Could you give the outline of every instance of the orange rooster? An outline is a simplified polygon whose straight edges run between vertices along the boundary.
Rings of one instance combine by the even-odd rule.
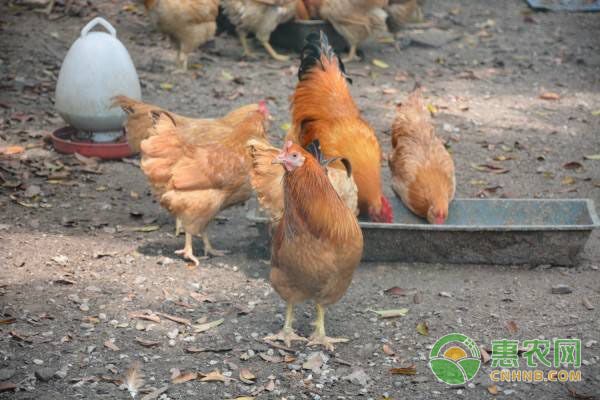
[[[251,161],[246,151],[245,143],[252,138],[266,138],[266,127],[269,115],[265,105],[261,103],[258,110],[248,113],[245,119],[225,133],[220,125],[216,127],[222,135],[218,140],[202,140],[200,136],[189,136],[184,129],[179,129],[174,118],[164,111],[152,112],[155,133],[141,143],[142,160],[141,167],[159,198],[160,204],[181,221],[186,235],[184,248],[176,252],[198,265],[199,261],[193,254],[192,241],[193,235],[202,234],[205,258],[209,254],[217,256],[225,254],[221,251],[213,249],[205,230],[209,222],[223,209],[248,200],[252,193],[248,171],[251,167]],[[206,126],[208,134],[211,126]]]
[[[306,38],[307,43],[302,52],[301,66],[298,73],[299,81],[292,99],[292,127],[287,137],[304,147],[314,140],[319,139],[325,156],[329,158],[347,158],[353,167],[353,175],[358,188],[358,203],[361,214],[368,215],[372,221],[391,223],[393,219],[392,209],[388,199],[383,195],[381,179],[381,149],[373,129],[362,117],[350,94],[346,81],[344,66],[328,43],[327,37],[323,32],[309,34]]]
[[[317,315],[314,332],[310,338],[309,345],[320,345],[330,350],[334,350],[334,344],[348,339],[327,337],[325,330],[325,307],[338,301],[345,293],[351,282],[353,273],[360,261],[363,249],[363,239],[361,230],[353,213],[344,203],[333,187],[327,176],[317,141],[309,145],[310,153],[289,140],[273,162],[282,164],[285,170],[283,181],[284,201],[284,211],[273,238],[271,253],[271,270],[270,277],[273,288],[287,303],[285,323],[282,331],[264,339],[271,340],[281,340],[289,346],[293,340],[307,340],[295,333],[292,326],[294,305],[309,300],[315,300]]]
[[[397,113],[392,129],[392,140],[393,152],[389,159],[389,164],[393,179],[392,188],[410,210],[416,214],[427,219],[431,224],[443,224],[448,216],[448,207],[455,194],[455,177],[453,160],[441,141],[436,135],[429,113],[424,104],[421,89],[417,88],[409,96],[405,103],[398,106]]]

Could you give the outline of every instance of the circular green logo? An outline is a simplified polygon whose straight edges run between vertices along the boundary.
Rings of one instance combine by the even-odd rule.
[[[480,355],[480,350],[473,340],[464,335],[456,333],[452,333],[443,337],[436,341],[430,353],[429,360],[429,365],[432,371],[439,381],[443,382],[450,385],[460,385],[464,384],[473,378],[479,370],[481,364]]]

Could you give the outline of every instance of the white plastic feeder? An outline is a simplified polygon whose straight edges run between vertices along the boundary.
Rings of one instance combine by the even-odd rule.
[[[109,142],[115,140],[122,134],[121,129],[125,116],[120,108],[111,108],[112,98],[117,95],[124,95],[136,99],[141,99],[141,90],[138,77],[132,60],[127,50],[117,38],[116,31],[112,25],[99,16],[88,23],[81,31],[81,35],[70,48],[62,64],[56,88],[56,110],[68,124],[82,131],[91,132],[93,142]],[[100,24],[107,32],[90,31]]]

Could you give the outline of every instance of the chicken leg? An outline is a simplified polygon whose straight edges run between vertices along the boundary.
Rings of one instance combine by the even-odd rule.
[[[282,330],[279,333],[265,337],[264,340],[276,341],[280,341],[284,342],[286,346],[290,347],[293,341],[307,341],[307,339],[296,334],[293,329],[293,304],[287,302],[286,309],[286,314],[284,326]]]
[[[181,220],[178,218],[176,218],[176,224],[175,235],[176,237],[180,235],[183,229]]]
[[[204,257],[208,257],[208,255],[210,255],[216,257],[220,257],[225,255],[229,253],[228,251],[224,250],[218,250],[213,248],[209,240],[208,234],[206,232],[202,232],[202,237],[204,245]]]
[[[337,338],[327,337],[325,331],[325,311],[324,307],[319,304],[316,305],[317,317],[314,323],[315,327],[315,330],[311,336],[310,335],[308,346],[320,345],[324,347],[330,351],[334,351],[333,343],[341,343],[348,342],[350,339],[342,338]]]
[[[185,244],[183,249],[175,251],[175,254],[181,255],[186,259],[190,260],[191,261],[196,265],[194,266],[199,266],[199,261],[193,254],[192,240],[193,238],[192,234],[191,234],[187,232],[185,234]]]
[[[271,57],[278,61],[289,61],[290,57],[289,56],[280,54],[276,52],[270,44],[268,40],[262,40],[261,43],[265,49],[269,54]]]
[[[342,58],[342,61],[346,63],[350,62],[357,58],[356,54],[357,50],[357,46],[356,45],[352,45],[351,44],[349,53],[347,57]]]
[[[255,58],[256,56],[250,49],[248,42],[247,37],[245,33],[239,33],[239,38],[243,48],[243,56],[250,58]]]
[[[188,69],[188,55],[187,53],[183,51],[183,45],[181,42],[180,45],[177,56],[178,65],[179,69],[177,72],[186,72]]]

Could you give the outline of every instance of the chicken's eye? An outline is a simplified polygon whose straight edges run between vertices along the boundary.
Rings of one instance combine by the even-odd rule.
[[[297,158],[298,156],[297,152],[296,154],[295,152],[292,156],[293,158]]]

